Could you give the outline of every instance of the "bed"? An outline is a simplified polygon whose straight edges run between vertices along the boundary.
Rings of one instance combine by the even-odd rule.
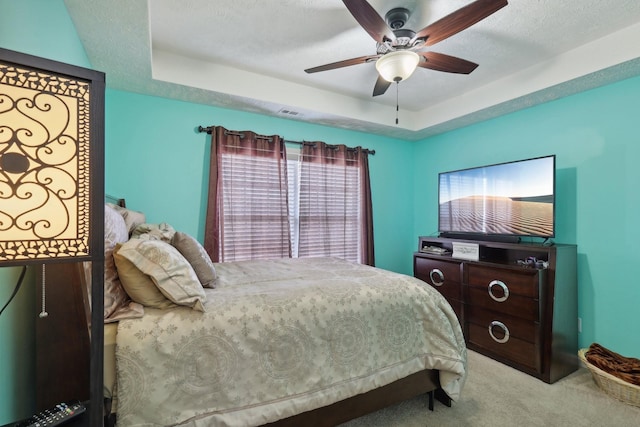
[[[455,313],[437,290],[413,277],[333,258],[282,259],[211,263],[206,255],[210,281],[202,280],[202,261],[181,252],[175,243],[176,231],[167,224],[145,224],[144,215],[108,204],[105,208],[105,395],[107,424],[117,423],[117,427],[160,425],[211,426],[307,425],[332,426],[423,393],[432,407],[434,393],[439,393],[445,402],[458,399],[466,378],[466,350],[463,335]],[[123,257],[148,278],[167,301],[149,304],[131,286],[131,274],[121,265]],[[175,268],[176,258],[192,267],[185,272]],[[114,279],[125,290],[112,297]],[[112,221],[126,228],[126,237],[122,231],[114,232]],[[197,252],[202,248],[191,238]]]

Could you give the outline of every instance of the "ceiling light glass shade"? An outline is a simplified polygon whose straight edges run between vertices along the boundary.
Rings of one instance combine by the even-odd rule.
[[[41,263],[45,260],[84,257],[89,256],[90,204],[90,93],[88,83],[41,71],[35,71],[0,62],[0,133],[0,264],[15,262],[26,263],[32,261]]]
[[[398,82],[406,79],[411,76],[418,64],[420,59],[419,55],[412,51],[406,50],[401,50],[385,54],[376,61],[376,68],[381,77],[390,82]]]

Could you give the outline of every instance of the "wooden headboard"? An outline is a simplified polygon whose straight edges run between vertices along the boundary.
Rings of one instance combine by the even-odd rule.
[[[126,207],[126,203],[124,198],[119,198],[106,194],[105,195],[105,201],[108,203],[112,203],[122,207]]]

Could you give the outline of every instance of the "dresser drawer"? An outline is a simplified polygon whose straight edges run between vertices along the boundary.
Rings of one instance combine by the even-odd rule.
[[[414,276],[435,287],[441,293],[448,298],[458,300],[462,300],[461,281],[462,281],[461,266],[460,262],[443,261],[415,256],[414,259]]]
[[[469,344],[473,347],[480,347],[502,358],[519,364],[540,373],[541,363],[539,355],[539,324],[499,313],[492,312],[474,307],[468,307],[466,318]]]
[[[475,350],[485,353],[488,352],[500,358],[516,363],[539,373],[541,372],[541,363],[539,355],[539,349],[532,343],[520,339],[516,337],[509,337],[508,341],[501,343],[495,341],[489,334],[488,327],[477,325],[473,323],[469,323],[468,328],[468,334],[469,348]]]
[[[488,288],[471,287],[467,287],[466,303],[471,307],[477,307],[517,317],[531,321],[539,321],[539,300],[509,293],[500,298],[490,294]]]
[[[489,332],[489,326],[494,325],[491,330],[495,337],[494,341],[506,338],[506,331],[508,331],[509,338],[517,338],[521,340],[535,344],[538,343],[539,331],[539,323],[507,315],[482,309],[476,306],[468,306],[466,313],[466,321],[475,324],[484,328],[488,338],[492,338]]]
[[[469,286],[488,289],[491,284],[492,292],[498,297],[505,286],[509,293],[532,298],[537,298],[539,294],[538,286],[541,272],[545,272],[547,270],[528,269],[524,268],[520,269],[511,269],[491,267],[473,264],[468,266],[468,282]]]

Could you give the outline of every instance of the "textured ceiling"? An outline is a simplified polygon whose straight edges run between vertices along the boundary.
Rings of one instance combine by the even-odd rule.
[[[357,130],[409,140],[415,140],[590,88],[640,74],[640,0],[509,0],[509,5],[476,24],[429,49],[478,63],[479,67],[467,76],[419,68],[410,78],[377,97],[370,96],[377,76],[373,62],[312,74],[304,73],[304,69],[332,62],[375,53],[376,43],[358,24],[340,0],[152,0],[64,0],[94,68],[107,72],[108,87]],[[412,13],[404,28],[418,30],[468,4],[470,0],[368,0],[381,16],[394,7],[406,7]],[[395,124],[397,95],[400,107],[399,124]]]

